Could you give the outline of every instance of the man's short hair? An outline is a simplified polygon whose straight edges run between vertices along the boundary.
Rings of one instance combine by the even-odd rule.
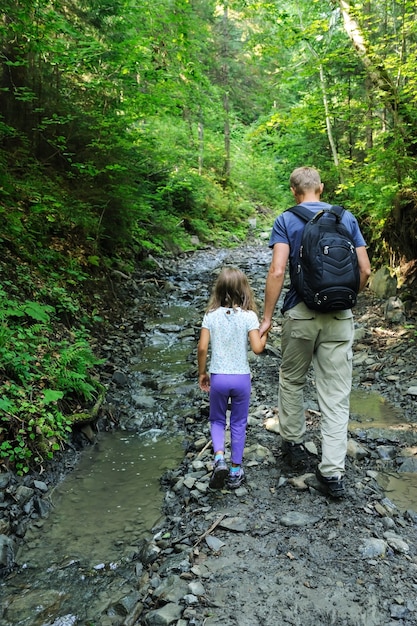
[[[314,190],[315,193],[321,193],[321,181],[319,171],[312,167],[299,167],[293,171],[290,177],[290,187],[294,189],[295,193],[303,195],[307,191]]]

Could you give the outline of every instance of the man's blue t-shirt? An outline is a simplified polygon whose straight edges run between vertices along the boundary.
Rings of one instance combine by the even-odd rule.
[[[285,211],[276,218],[273,227],[269,242],[269,247],[272,248],[277,243],[284,243],[290,245],[290,263],[295,263],[301,243],[303,230],[306,222],[289,211]],[[351,234],[353,243],[357,247],[365,246],[366,244],[356,219],[349,211],[345,210],[342,218],[342,222],[347,228]],[[282,313],[292,308],[297,304],[303,300],[291,285],[289,290],[285,296],[283,306],[281,310]],[[319,211],[323,209],[330,209],[331,205],[327,203],[319,201],[313,202],[303,202],[301,205],[311,210],[312,217]],[[320,219],[335,219],[324,216]]]

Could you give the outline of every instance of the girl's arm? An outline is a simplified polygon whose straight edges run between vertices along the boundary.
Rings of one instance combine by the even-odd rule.
[[[255,354],[259,354],[264,351],[267,339],[269,328],[268,328],[261,337],[258,329],[253,330],[249,332],[249,337],[250,345],[252,350]]]
[[[200,388],[204,391],[210,391],[210,377],[206,370],[208,349],[210,337],[210,333],[208,329],[202,327],[200,337],[197,350],[198,362],[198,380]]]

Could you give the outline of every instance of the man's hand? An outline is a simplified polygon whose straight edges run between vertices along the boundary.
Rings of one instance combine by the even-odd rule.
[[[261,337],[270,330],[271,326],[271,321],[270,321],[263,319],[260,325],[259,332]]]

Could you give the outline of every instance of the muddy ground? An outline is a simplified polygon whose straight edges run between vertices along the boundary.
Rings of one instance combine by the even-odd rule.
[[[280,436],[264,427],[276,417],[276,386],[278,358],[275,362],[261,357],[252,363],[254,393],[247,447],[262,446],[273,453],[273,459],[252,453],[246,467],[247,481],[245,488],[238,492],[225,492],[209,495],[206,509],[185,490],[180,505],[176,502],[167,508],[171,516],[179,515],[176,532],[193,540],[193,571],[202,581],[204,592],[200,607],[188,611],[195,616],[195,623],[208,625],[271,626],[278,624],[305,625],[362,626],[417,625],[417,514],[411,509],[401,511],[388,499],[376,480],[379,470],[397,470],[404,460],[403,454],[416,455],[416,430],[407,426],[397,435],[383,431],[372,432],[359,430],[351,435],[352,441],[364,448],[364,457],[357,449],[347,461],[347,497],[341,501],[333,501],[302,479],[295,486],[293,473],[284,465],[280,453]],[[366,330],[356,354],[366,351],[370,363],[355,368],[355,387],[382,394],[404,410],[411,419],[415,414],[415,399],[400,392],[415,378],[417,355],[414,336],[397,328],[386,325],[381,317],[381,305],[367,293],[361,297],[356,313],[357,324]],[[308,425],[306,440],[320,448],[318,408],[315,404],[313,378],[311,378],[306,405]],[[191,449],[180,473],[190,473],[190,463],[201,457],[198,450]],[[221,542],[209,546],[204,535],[213,527],[208,534]],[[179,475],[173,475],[169,487],[174,487]],[[232,529],[222,526],[228,519]]]
[[[335,502],[322,493],[312,477],[286,467],[280,455],[280,438],[276,431],[277,382],[280,359],[280,318],[278,311],[265,354],[251,357],[253,385],[245,458],[246,483],[239,491],[208,491],[211,462],[207,396],[198,390],[195,354],[191,357],[189,394],[193,403],[176,422],[184,438],[185,456],[179,468],[164,475],[161,484],[165,497],[161,520],[152,531],[152,538],[140,547],[125,568],[124,581],[128,580],[136,599],[125,618],[112,609],[97,617],[93,626],[169,625],[184,626],[273,626],[277,624],[301,626],[415,626],[417,622],[417,495],[405,506],[396,506],[383,487],[382,475],[406,470],[414,479],[417,471],[417,416],[416,409],[417,363],[416,337],[417,311],[414,298],[402,323],[391,323],[384,319],[384,303],[368,289],[360,297],[355,312],[357,337],[354,352],[354,391],[378,397],[388,418],[383,426],[368,422],[362,413],[350,416],[357,426],[351,432],[346,478],[347,498]],[[129,349],[146,329],[147,311],[162,306],[172,292],[196,308],[195,335],[213,274],[222,262],[236,265],[248,273],[257,295],[261,300],[267,266],[255,247],[218,255],[203,251],[194,257],[161,264],[161,271],[152,277],[138,273],[133,282],[121,290],[128,304],[124,317],[115,324],[113,354],[109,354],[103,373],[109,377],[112,390],[100,418],[100,428],[118,428],[128,419],[114,409],[126,404],[126,392],[114,383],[114,373],[129,369]],[[313,371],[310,375],[305,394],[307,426],[306,442],[320,453],[320,415],[315,396]],[[50,488],[76,464],[77,453],[72,449],[43,477]],[[14,529],[22,528],[17,538],[24,536],[23,513],[16,511]],[[47,624],[62,625],[61,617]],[[179,333],[191,331],[180,327]]]
[[[417,376],[417,354],[414,329],[415,313],[411,307],[407,314],[407,324],[391,324],[384,319],[384,303],[367,290],[360,297],[355,313],[357,333],[354,361],[354,389],[378,395],[388,411],[393,407],[392,425],[398,419],[397,429],[359,427],[350,434],[351,443],[346,472],[347,494],[345,500],[333,501],[320,492],[313,478],[293,473],[283,462],[280,452],[280,436],[272,429],[277,416],[277,379],[279,363],[279,314],[264,355],[252,360],[253,390],[245,458],[247,483],[240,491],[206,492],[211,453],[208,447],[207,403],[202,397],[200,417],[185,424],[190,446],[182,467],[165,478],[167,520],[160,533],[170,538],[160,543],[163,549],[179,551],[188,546],[192,570],[179,575],[185,579],[196,578],[203,586],[183,612],[181,624],[260,626],[283,624],[313,626],[409,626],[417,624],[417,524],[416,501],[400,509],[388,498],[378,482],[381,472],[404,470],[417,471],[416,397],[408,393]],[[314,391],[314,378],[311,371],[306,392],[307,440],[320,451],[320,417]],[[157,624],[161,613],[149,611],[145,600],[141,624]],[[169,598],[161,596],[153,608],[164,605]],[[184,487],[184,477],[192,479]]]

